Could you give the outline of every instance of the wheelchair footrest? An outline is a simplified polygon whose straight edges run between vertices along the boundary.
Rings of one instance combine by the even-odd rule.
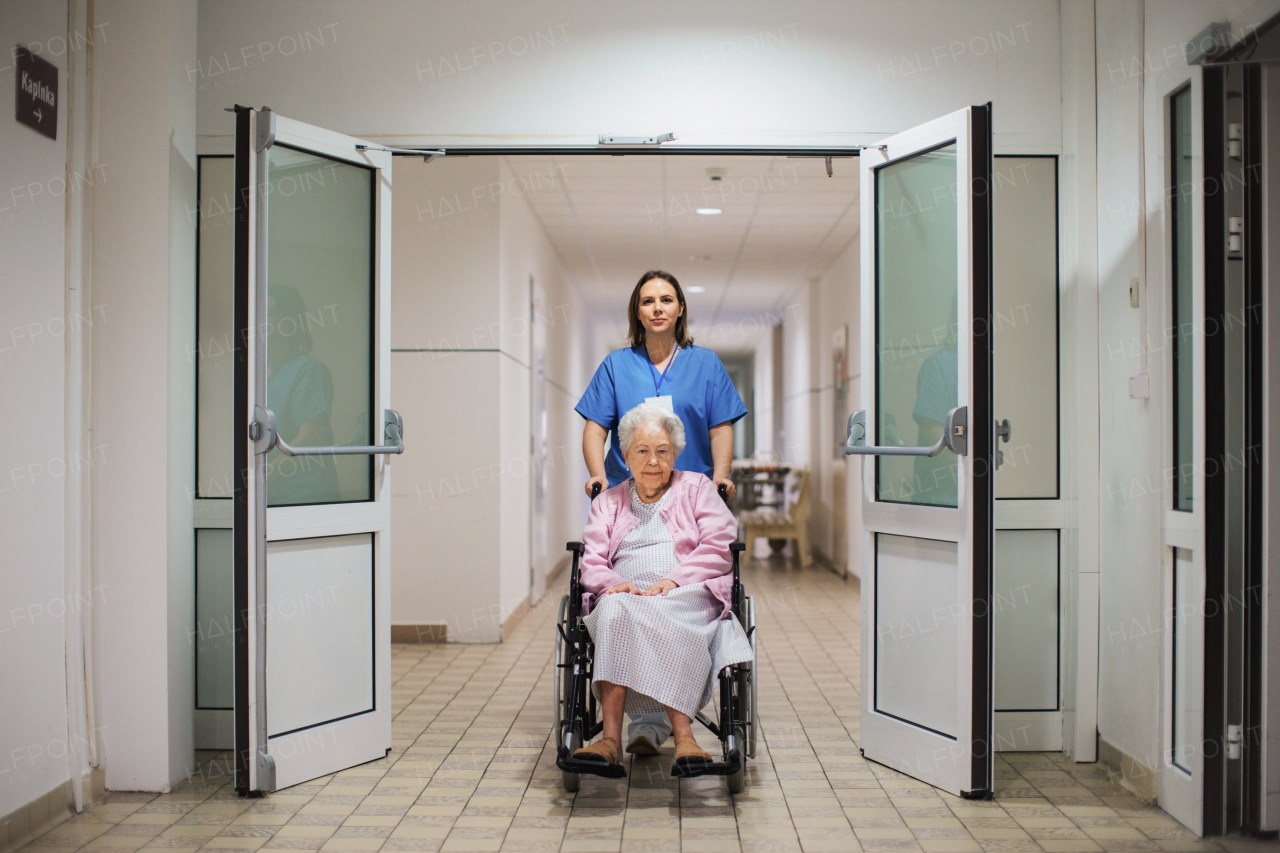
[[[626,774],[624,767],[620,764],[609,764],[597,761],[575,759],[566,747],[560,746],[558,751],[556,766],[563,771],[573,773],[594,775],[612,779],[625,778]]]
[[[734,749],[725,760],[716,762],[691,763],[683,764],[672,763],[671,776],[674,778],[691,778],[708,775],[727,776],[736,773],[741,768],[742,756],[740,750]]]

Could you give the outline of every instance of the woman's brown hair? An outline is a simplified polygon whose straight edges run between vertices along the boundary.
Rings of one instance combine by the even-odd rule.
[[[628,310],[629,329],[626,343],[630,346],[644,345],[646,332],[639,318],[638,312],[641,288],[646,283],[654,279],[660,279],[672,285],[682,312],[675,322],[674,330],[675,340],[679,349],[693,344],[693,339],[688,333],[688,314],[685,297],[682,288],[673,274],[660,270],[649,270],[642,275],[634,288],[629,301]]]

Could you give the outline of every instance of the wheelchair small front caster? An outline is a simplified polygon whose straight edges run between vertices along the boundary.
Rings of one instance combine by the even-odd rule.
[[[562,770],[562,785],[566,792],[575,793],[579,790],[581,774]],[[582,736],[575,725],[570,742],[570,755],[583,746]]]
[[[731,794],[741,793],[745,788],[745,773],[747,762],[747,758],[745,749],[747,741],[745,727],[738,725],[734,725],[734,742],[738,744],[739,758],[738,770],[727,776],[728,788]]]

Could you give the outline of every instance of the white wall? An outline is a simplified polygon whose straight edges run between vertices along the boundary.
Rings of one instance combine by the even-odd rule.
[[[1129,307],[1128,282],[1142,271],[1141,221],[1136,200],[1140,198],[1137,156],[1141,119],[1141,81],[1125,74],[1108,81],[1108,67],[1126,66],[1130,58],[1141,55],[1141,4],[1136,0],[1121,1],[1097,6],[1098,213],[1097,250],[1099,301],[1099,416],[1102,434],[1109,437],[1100,459],[1100,552],[1105,554],[1100,581],[1099,729],[1102,738],[1151,767],[1158,767],[1161,633],[1130,638],[1125,628],[1133,618],[1146,625],[1160,625],[1162,577],[1160,543],[1162,491],[1135,492],[1130,484],[1160,482],[1160,397],[1147,401],[1128,398],[1128,378],[1139,373],[1140,313]]]
[[[688,143],[778,144],[778,133],[847,144],[909,127],[966,105],[994,99],[996,143],[1056,147],[1060,141],[1057,3],[1051,0],[968,3],[811,0],[783,5],[756,0],[724,8],[664,0],[639,6],[510,4],[493,0],[427,9],[413,0],[388,0],[375,4],[226,0],[200,6],[200,133],[230,134],[231,118],[221,110],[233,102],[271,105],[279,114],[365,137],[383,135],[396,144],[427,140],[488,144],[554,139],[556,143],[593,144],[600,133],[674,133]]]
[[[498,178],[498,163],[488,157],[426,163],[408,157],[393,162],[392,400],[405,419],[406,453],[395,461],[392,501],[392,624],[446,624],[452,641],[477,642],[498,640],[498,573],[501,550],[497,533],[500,510],[499,482],[487,472],[500,453],[500,356],[488,325],[498,316],[498,211],[495,203],[477,204],[470,194],[474,186],[484,187]]]
[[[815,380],[813,359],[814,343],[813,317],[816,286],[812,281],[797,288],[787,302],[782,328],[782,423],[779,445],[774,450],[784,462],[792,466],[808,467],[812,464],[813,430],[816,420],[814,412]]]
[[[1060,160],[1060,255],[1061,459],[1061,494],[1067,508],[1062,535],[1062,558],[1066,576],[1063,586],[1063,751],[1080,761],[1095,761],[1097,753],[1098,579],[1098,495],[1094,482],[1098,468],[1097,325],[1097,246],[1095,60],[1094,3],[1090,0],[1068,0],[1062,4],[1064,122],[1063,151]]]
[[[814,535],[819,548],[835,569],[860,575],[860,548],[856,536],[861,520],[861,476],[863,461],[855,457],[836,458],[834,446],[844,442],[847,417],[861,407],[860,360],[860,242],[855,238],[822,277],[818,285],[821,303],[817,333],[820,357],[818,366],[819,439],[814,457],[818,477],[816,525]],[[846,400],[838,404],[834,384],[834,335],[847,327]],[[838,430],[834,409],[838,405],[843,406]]]
[[[393,624],[447,624],[450,641],[481,642],[499,640],[503,621],[531,594],[537,599],[563,552],[563,543],[580,535],[581,421],[571,410],[584,386],[574,367],[580,348],[576,299],[545,234],[523,197],[498,188],[511,185],[509,166],[497,158],[479,157],[425,163],[408,157],[395,160],[393,283],[393,398],[406,420],[406,454],[395,461],[392,552]],[[550,455],[547,522],[542,553],[531,554],[530,503],[530,275],[547,291],[547,363]]]
[[[750,417],[755,420],[754,431],[756,452],[773,451],[773,414],[775,403],[773,396],[773,330],[771,324],[761,328],[755,337],[754,356],[754,372],[753,383],[755,398]]]
[[[105,457],[93,471],[94,579],[103,596],[95,618],[102,740],[108,788],[164,791],[191,772],[193,685],[191,631],[194,621],[192,490],[194,486],[194,365],[189,352],[195,333],[194,230],[187,211],[196,208],[193,89],[183,69],[195,54],[195,0],[154,7],[133,2],[104,0],[95,6],[98,21],[110,22],[110,37],[96,48],[98,109],[97,156],[107,178],[94,190],[93,294],[107,318],[93,329],[93,438]]]
[[[61,84],[57,142],[12,121],[14,85],[4,87],[4,121],[0,123],[0,177],[6,190],[0,201],[0,253],[6,260],[0,295],[0,313],[5,319],[0,346],[0,433],[5,436],[0,456],[0,538],[6,553],[0,565],[0,681],[8,686],[0,694],[0,817],[61,786],[69,777],[64,621],[67,610],[63,550],[66,438],[63,427],[65,351],[68,329],[80,321],[66,316],[64,270],[67,134],[67,3],[0,5],[0,27],[6,83],[14,77],[13,45],[28,45],[58,67]]]
[[[500,229],[500,272],[504,320],[501,341],[502,350],[509,355],[512,388],[503,390],[502,428],[508,437],[504,442],[503,477],[510,506],[511,527],[503,526],[504,543],[511,545],[503,559],[502,603],[508,609],[529,593],[535,603],[545,592],[548,577],[566,555],[565,542],[580,538],[581,486],[587,475],[581,454],[582,419],[572,410],[585,387],[576,370],[576,348],[582,322],[580,299],[541,225],[519,190],[521,185],[510,163],[504,159],[501,164]],[[545,529],[540,532],[529,528],[532,479],[538,472],[525,466],[529,457],[530,387],[533,363],[531,322],[541,324],[546,341],[544,372],[548,421],[547,436]],[[546,296],[541,316],[529,318],[531,278]],[[529,540],[528,548],[521,548],[517,539],[521,534]]]

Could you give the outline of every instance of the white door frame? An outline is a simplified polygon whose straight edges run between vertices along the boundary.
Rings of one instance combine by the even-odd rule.
[[[1189,616],[1193,669],[1191,694],[1201,703],[1191,710],[1192,747],[1182,766],[1174,761],[1174,632],[1171,620],[1184,603],[1175,601],[1174,578],[1180,552],[1189,552],[1191,561],[1182,563],[1183,570],[1189,568],[1198,576],[1193,585],[1203,603],[1205,568],[1205,470],[1205,404],[1204,265],[1205,223],[1202,193],[1192,193],[1192,312],[1193,458],[1196,462],[1192,485],[1197,500],[1191,512],[1174,510],[1173,477],[1164,478],[1162,492],[1163,512],[1161,532],[1164,624],[1160,700],[1160,753],[1157,764],[1160,806],[1193,831],[1202,834],[1204,817],[1203,754],[1204,735],[1203,726],[1204,606],[1195,606]],[[1200,69],[1186,66],[1161,83],[1164,92],[1159,96],[1161,156],[1152,167],[1158,171],[1160,187],[1170,184],[1169,152],[1172,96],[1189,85],[1193,152],[1192,183],[1203,187],[1203,90]],[[1156,288],[1148,287],[1146,294],[1165,330],[1173,327],[1172,272],[1172,222],[1169,204],[1161,203],[1161,230],[1148,233],[1156,263],[1148,262],[1158,275]],[[1157,377],[1161,391],[1161,455],[1164,460],[1174,460],[1173,370],[1170,347],[1162,347]]]

